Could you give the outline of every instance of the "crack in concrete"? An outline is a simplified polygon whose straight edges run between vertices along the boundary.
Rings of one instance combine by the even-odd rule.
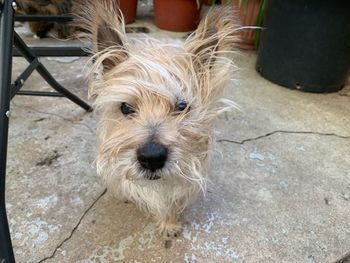
[[[40,263],[47,261],[45,260],[51,259],[53,258],[58,250],[59,249],[68,241],[72,238],[73,235],[76,231],[79,226],[86,215],[105,194],[107,191],[107,189],[104,189],[104,190],[97,198],[84,212],[80,218],[77,223],[73,228],[70,233],[68,237],[67,237],[58,244],[54,250],[51,255],[44,258],[37,262]]]
[[[232,143],[240,145],[242,145],[248,142],[255,141],[264,138],[266,138],[275,134],[281,133],[286,134],[308,134],[324,136],[333,136],[344,139],[350,139],[350,136],[346,136],[340,135],[333,133],[325,133],[309,131],[292,131],[276,130],[256,137],[245,139],[241,141],[237,141],[228,139],[218,139],[217,142],[225,142]]]
[[[96,134],[94,130],[91,127],[84,123],[79,123],[73,120],[66,118],[65,117],[58,114],[54,113],[43,112],[35,109],[30,106],[23,106],[23,108],[25,108],[29,110],[34,113],[44,114],[45,115],[54,116],[69,122],[73,124],[79,125],[87,128],[90,132],[91,133],[95,135]],[[13,104],[14,106],[18,108],[20,108],[20,106],[19,106],[14,103]]]

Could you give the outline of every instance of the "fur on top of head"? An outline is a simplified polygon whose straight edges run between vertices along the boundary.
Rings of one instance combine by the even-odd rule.
[[[138,38],[133,39],[133,45],[128,41],[122,16],[114,1],[104,0],[100,1],[89,1],[80,16],[80,27],[85,30],[84,36],[88,38],[92,44],[93,61],[90,71],[92,83],[90,91],[91,96],[101,95],[104,89],[111,84],[118,82],[123,83],[125,75],[136,74],[133,83],[124,83],[129,86],[140,87],[167,96],[174,92],[192,93],[191,95],[197,99],[199,103],[207,107],[221,97],[223,89],[232,76],[233,62],[226,57],[233,49],[238,37],[237,32],[239,28],[236,22],[235,12],[228,6],[221,8],[211,9],[193,34],[191,34],[182,46],[163,43],[150,37]],[[95,74],[102,65],[103,73],[101,78],[96,78]],[[177,90],[171,90],[173,83]]]

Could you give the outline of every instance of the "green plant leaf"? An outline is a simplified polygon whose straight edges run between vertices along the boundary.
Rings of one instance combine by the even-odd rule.
[[[261,1],[257,18],[256,22],[256,26],[261,27],[262,27],[264,17],[266,2],[266,0],[261,0]],[[255,48],[258,48],[260,40],[260,36],[261,32],[262,29],[256,29],[254,35],[254,44]]]

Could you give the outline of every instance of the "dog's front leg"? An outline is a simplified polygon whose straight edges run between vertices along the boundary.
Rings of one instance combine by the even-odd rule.
[[[158,226],[160,233],[162,233],[165,237],[169,237],[170,238],[179,236],[181,232],[182,225],[180,219],[180,215],[175,212],[169,212],[165,217],[161,218],[158,222]]]

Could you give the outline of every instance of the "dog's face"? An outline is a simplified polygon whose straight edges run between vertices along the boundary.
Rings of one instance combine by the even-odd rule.
[[[97,4],[93,12],[98,19],[89,23],[91,33],[90,37],[95,45],[95,61],[91,71],[95,71],[102,66],[104,71],[92,81],[90,92],[96,99],[96,104],[102,112],[98,127],[99,153],[97,160],[98,171],[109,181],[111,177],[134,181],[176,180],[201,184],[205,176],[209,152],[209,147],[212,141],[212,126],[216,116],[223,108],[218,105],[224,87],[229,78],[231,66],[230,62],[218,55],[224,51],[230,36],[224,32],[219,34],[216,27],[227,26],[227,22],[219,21],[219,14],[210,26],[206,24],[200,26],[195,34],[190,37],[183,46],[163,44],[155,40],[135,40],[136,44],[132,46],[128,43],[123,27],[115,18],[115,14],[102,11],[102,5]]]
[[[196,75],[187,67],[191,65],[191,57],[187,55],[181,47],[162,47],[162,52],[155,46],[139,52],[135,50],[131,53],[129,58],[122,62],[115,68],[106,73],[101,83],[102,87],[98,89],[96,104],[100,106],[103,113],[100,120],[98,131],[100,142],[98,162],[104,172],[106,165],[115,170],[113,174],[118,175],[130,180],[137,179],[146,179],[153,180],[178,176],[193,179],[192,177],[199,177],[201,163],[207,158],[208,145],[211,137],[211,125],[205,113],[207,109],[203,107],[196,94]]]

